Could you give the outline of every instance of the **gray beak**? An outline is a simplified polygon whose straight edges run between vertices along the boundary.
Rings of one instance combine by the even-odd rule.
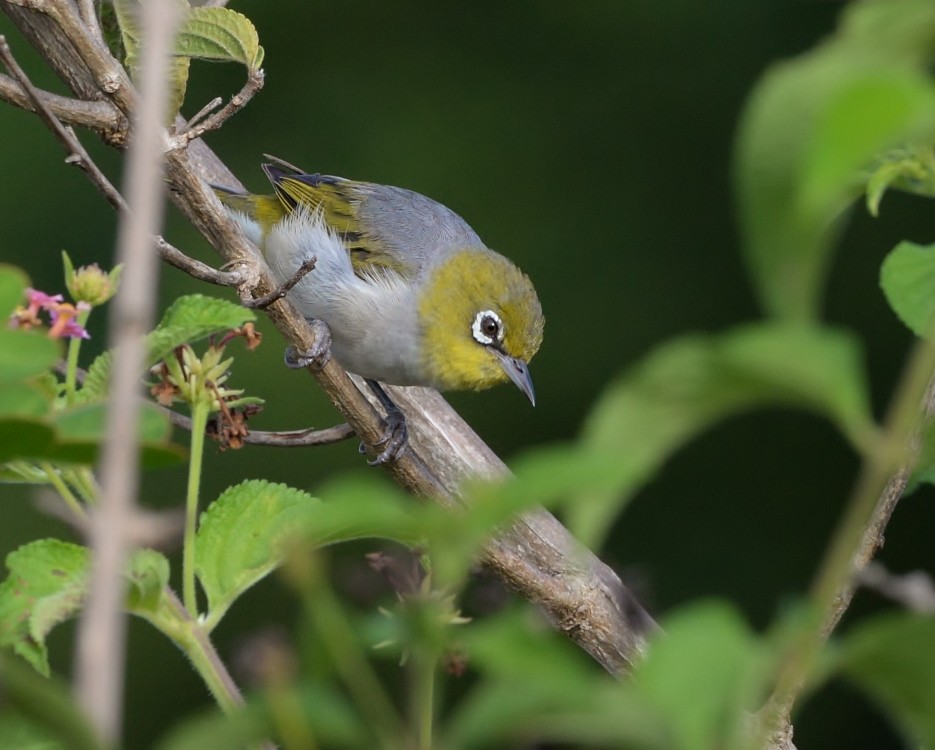
[[[495,353],[499,360],[499,363],[510,379],[529,399],[534,407],[536,402],[534,388],[528,366],[525,362],[517,358],[511,357],[498,349],[491,347],[491,351]]]

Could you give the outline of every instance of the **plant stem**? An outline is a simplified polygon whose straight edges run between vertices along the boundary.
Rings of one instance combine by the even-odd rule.
[[[78,361],[82,338],[74,337],[69,340],[66,364],[65,381],[65,396],[66,404],[70,406],[73,402],[76,389]],[[85,326],[90,315],[91,310],[80,310],[77,315],[77,322],[81,327]]]
[[[47,462],[40,462],[40,467],[44,472],[49,481],[56,489],[68,507],[75,515],[79,520],[87,520],[87,515],[84,508],[54,466]]]
[[[197,399],[192,406],[192,423],[188,481],[186,499],[186,516],[183,547],[183,600],[190,615],[197,620],[198,614],[197,596],[195,585],[195,571],[194,548],[198,514],[200,478],[203,458],[205,430],[210,409],[209,403],[203,399]]]
[[[309,589],[306,595],[306,612],[321,642],[330,655],[333,664],[361,712],[368,720],[374,732],[379,738],[379,746],[383,748],[398,748],[404,746],[405,729],[392,703],[383,689],[376,675],[351,635],[354,630],[320,570],[321,560],[310,561]]]
[[[776,687],[762,714],[762,729],[767,734],[788,720],[795,701],[803,686],[822,643],[846,606],[855,566],[872,553],[866,546],[874,546],[878,541],[867,539],[868,531],[874,524],[886,485],[897,472],[907,464],[913,453],[912,438],[921,421],[919,405],[935,371],[935,346],[921,338],[914,347],[891,405],[883,433],[875,449],[868,452],[850,500],[812,585],[809,597],[810,616],[794,636],[776,681]]]
[[[412,702],[413,718],[417,733],[417,746],[419,750],[432,750],[434,711],[434,694],[438,657],[437,652],[426,649],[417,655],[414,660],[412,677],[413,681]]]

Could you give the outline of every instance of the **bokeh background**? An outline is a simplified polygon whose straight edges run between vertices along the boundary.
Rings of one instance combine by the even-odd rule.
[[[450,3],[281,0],[275,3],[247,0],[233,5],[254,20],[266,51],[267,86],[249,107],[207,140],[249,188],[266,188],[258,165],[265,151],[314,171],[404,186],[434,197],[463,215],[489,245],[512,257],[534,280],[547,316],[545,343],[532,365],[540,405],[534,409],[512,388],[449,397],[458,410],[507,461],[528,447],[571,438],[606,384],[660,342],[683,333],[721,330],[759,315],[741,260],[731,186],[731,148],[745,98],[771,62],[803,52],[832,29],[842,3],[780,0],[630,0]],[[731,419],[680,450],[618,520],[601,554],[638,588],[656,616],[699,597],[727,597],[760,629],[805,588],[855,477],[856,458],[833,428],[809,415],[773,409]],[[61,288],[61,248],[80,263],[112,264],[116,216],[79,171],[64,164],[61,148],[33,116],[0,105],[0,260],[25,266],[36,286],[51,292]],[[889,312],[877,283],[878,263],[898,240],[933,241],[935,229],[930,203],[892,194],[876,221],[856,207],[831,270],[825,316],[861,334],[878,414],[898,375],[911,338]],[[127,747],[146,748],[168,723],[209,700],[196,676],[167,642],[140,623],[132,623],[128,683]],[[238,357],[233,383],[269,400],[254,426],[268,430],[330,425],[338,416],[307,377],[281,367],[282,342],[264,321],[267,340],[258,352]],[[369,472],[352,441],[329,448],[295,450],[250,449],[208,456],[203,498],[212,498],[230,483],[259,476],[311,490],[338,472]],[[900,744],[871,707],[847,688],[833,684],[813,699],[795,721],[798,747],[899,748]],[[900,503],[881,558],[895,571],[932,567],[933,495],[923,490]],[[229,658],[243,633],[294,621],[295,603],[274,578],[243,599],[217,633],[218,648]],[[68,528],[41,515],[23,489],[0,489],[0,555],[39,535],[70,536]],[[185,111],[190,115],[216,94],[230,96],[243,82],[239,68],[195,62]],[[177,507],[183,498],[184,471],[176,468],[145,475],[144,502],[153,507]],[[159,289],[162,309],[183,292],[229,295],[164,267]],[[189,254],[214,263],[208,245],[170,209],[166,235]],[[61,91],[3,16],[0,27],[36,83]],[[67,675],[73,629],[69,624],[51,637],[53,666]],[[121,161],[85,134],[83,139],[118,184]],[[102,317],[92,322],[91,354],[103,345]],[[859,595],[857,612],[880,606],[871,595]]]

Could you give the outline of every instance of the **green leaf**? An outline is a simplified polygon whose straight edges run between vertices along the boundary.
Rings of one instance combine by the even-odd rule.
[[[867,445],[874,430],[858,341],[843,331],[778,323],[762,323],[739,327],[718,336],[688,336],[660,346],[607,391],[594,408],[586,424],[580,450],[589,455],[570,470],[582,473],[582,490],[567,507],[568,521],[576,536],[589,546],[595,546],[608,528],[610,520],[678,447],[722,418],[758,406],[777,405],[803,408],[827,416],[858,448]],[[589,466],[593,467],[593,478],[586,477]]]
[[[14,417],[37,418],[42,417],[48,413],[51,404],[46,394],[33,386],[25,383],[9,383],[0,387],[0,417]]]
[[[50,734],[15,712],[7,710],[0,713],[0,748],[16,748],[16,750],[66,750],[64,745],[52,738]]]
[[[0,645],[12,647],[15,652],[27,660],[38,671],[47,677],[49,670],[45,638],[54,626],[73,616],[80,609],[85,594],[88,560],[88,551],[83,547],[52,539],[43,539],[28,544],[10,553],[5,560],[10,575],[0,586]]]
[[[61,343],[38,331],[12,330],[0,327],[0,385],[11,382],[20,381],[42,373],[55,365],[61,355]]]
[[[880,0],[849,5],[837,34],[806,55],[774,66],[767,72],[749,101],[740,128],[736,152],[735,178],[746,257],[762,303],[769,314],[800,321],[816,317],[819,308],[820,292],[842,214],[861,188],[862,173],[880,152],[907,142],[930,142],[935,134],[935,91],[926,71],[932,56],[931,38],[935,27],[935,6],[927,0]]]
[[[880,156],[869,171],[866,188],[866,203],[868,211],[875,218],[879,212],[879,205],[886,190],[891,188],[927,197],[935,197],[935,150],[929,145],[913,145],[891,150]]]
[[[216,623],[237,597],[280,565],[287,551],[284,546],[308,527],[311,511],[320,501],[304,492],[282,485],[259,480],[251,480],[229,488],[202,514],[195,544],[195,572],[208,598],[210,616]]]
[[[658,711],[676,740],[671,746],[684,750],[727,749],[741,747],[744,729],[761,696],[757,693],[765,673],[764,653],[742,618],[730,605],[720,602],[706,602],[692,605],[667,618],[663,624],[665,635],[652,641],[646,658],[636,666],[633,678],[636,691]]]
[[[17,307],[23,304],[25,292],[30,283],[29,279],[25,273],[17,267],[6,264],[0,264],[0,320],[5,321]]]
[[[935,245],[919,245],[906,241],[901,243],[888,254],[881,267],[881,285],[888,302],[893,310],[904,324],[920,337],[931,337],[935,331],[932,326],[935,321]]]
[[[80,406],[62,411],[56,415],[55,425],[62,440],[99,443],[106,439],[106,426],[108,403],[97,403]],[[143,443],[158,443],[167,441],[171,433],[171,426],[166,415],[152,404],[144,403],[139,411],[138,438]]]
[[[0,423],[0,464],[16,459],[23,458],[31,459],[46,458],[55,451],[55,434],[53,429],[44,423],[24,418],[1,418]]]
[[[935,747],[935,618],[902,613],[882,616],[855,626],[844,638],[837,656],[844,675],[857,685],[879,704],[907,736],[910,746]]]
[[[180,31],[176,41],[176,54],[189,57],[219,62],[237,62],[243,64],[252,72],[261,66],[264,54],[263,48],[259,44],[257,32],[251,21],[243,15],[227,8],[200,8],[192,8],[191,15]]]
[[[4,651],[0,651],[0,692],[3,696],[3,711],[0,711],[0,747],[18,750],[64,748],[71,750],[103,750],[102,746],[96,738],[96,734],[79,708],[69,687],[56,679],[39,676],[19,659]],[[20,737],[15,739],[5,732],[16,731],[10,724],[13,717],[23,717],[33,728],[33,741],[37,741],[39,737],[59,740],[54,745],[34,745],[24,744],[29,739],[22,735],[23,727],[20,723]]]
[[[179,346],[197,341],[212,335],[224,333],[256,319],[256,315],[248,309],[221,299],[194,294],[178,298],[165,313],[155,330],[148,335],[145,367],[150,367],[163,359]],[[78,393],[80,401],[89,401],[103,398],[108,392],[112,356],[112,352],[105,352],[94,360],[89,368],[82,388]]]
[[[363,537],[378,536],[412,541],[412,521],[397,507],[372,494],[359,503],[339,501],[324,503],[304,492],[282,485],[259,480],[251,480],[227,489],[202,515],[195,545],[195,569],[209,602],[209,626],[213,627],[241,594],[282,564],[293,543],[311,547]],[[339,495],[343,501],[353,490],[347,485]]]
[[[28,661],[37,671],[47,676],[49,671],[45,638],[54,627],[75,615],[82,607],[87,589],[89,553],[85,547],[53,539],[42,539],[27,544],[10,553],[5,561],[10,574],[0,585],[0,646],[8,646]],[[149,550],[137,550],[127,563],[125,578],[128,584],[127,607],[132,614],[147,616],[154,612],[160,604],[169,573],[168,562],[162,554]]]
[[[137,615],[155,613],[163,601],[164,592],[169,580],[169,563],[165,556],[154,550],[143,549],[135,552],[128,563],[125,575],[128,583],[127,598],[127,606],[130,611]]]
[[[481,678],[465,698],[459,701],[444,728],[440,747],[479,748],[535,745],[545,742],[567,743],[576,747],[588,745],[650,749],[672,747],[656,712],[627,684],[618,682],[605,673],[525,605],[470,624],[458,630],[472,666],[480,672]]]

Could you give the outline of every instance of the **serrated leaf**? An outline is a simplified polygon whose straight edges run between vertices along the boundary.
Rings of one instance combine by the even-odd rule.
[[[844,12],[838,32],[810,53],[771,67],[751,97],[739,129],[735,175],[746,258],[764,308],[771,314],[800,321],[816,317],[832,244],[845,209],[859,193],[863,171],[880,152],[907,142],[930,142],[935,134],[935,92],[927,72],[932,53],[930,39],[935,23],[935,7],[926,0],[891,0],[853,4]]]
[[[150,367],[169,355],[176,347],[236,328],[256,320],[256,315],[246,308],[221,299],[195,294],[179,298],[169,307],[156,329],[147,336],[147,349],[146,366]],[[89,368],[83,386],[78,392],[78,400],[83,402],[102,398],[107,394],[112,360],[112,352],[105,352],[94,360]]]
[[[365,501],[359,505],[345,502],[324,503],[304,492],[282,485],[259,480],[251,480],[227,489],[202,515],[195,543],[195,571],[208,599],[210,624],[216,624],[237,597],[279,566],[288,552],[289,544],[299,541],[304,545],[314,546],[368,536],[398,537],[401,528],[411,529],[412,522],[392,505]]]
[[[252,479],[228,489],[202,514],[195,544],[195,571],[208,599],[210,618],[216,622],[237,597],[280,565],[285,554],[284,544],[309,526],[310,510],[320,502],[307,493],[283,485]]]
[[[925,246],[906,241],[901,243],[888,254],[881,267],[880,282],[885,295],[890,306],[904,324],[920,337],[932,336],[935,322],[935,245]]]
[[[729,415],[758,406],[779,405],[808,409],[828,417],[859,449],[865,446],[874,429],[859,344],[849,333],[823,328],[772,323],[742,326],[718,336],[687,336],[659,347],[609,389],[594,408],[585,426],[581,450],[591,455],[580,460],[583,473],[592,465],[595,477],[582,485],[588,490],[568,504],[567,513],[571,529],[587,546],[595,546],[609,527],[610,520],[671,453],[696,434]]]
[[[844,638],[837,657],[844,675],[857,685],[879,704],[906,736],[911,746],[935,748],[935,618],[901,613],[894,615],[887,615],[855,626]]]
[[[57,362],[61,355],[61,345],[59,341],[52,339],[38,331],[12,330],[0,327],[0,384],[24,380],[48,370]]]
[[[227,331],[256,320],[256,316],[251,310],[225,300],[195,294],[179,298],[168,309],[157,327],[150,335],[148,341],[149,349],[148,364],[154,364],[170,353],[179,345],[196,341],[211,335]]]
[[[80,608],[86,589],[88,554],[86,548],[52,539],[42,539],[23,546],[8,555],[5,562],[10,574],[0,586],[0,645],[12,647],[14,651],[27,660],[36,670],[45,675],[49,674],[45,637],[55,625],[73,616]]]
[[[227,8],[200,8],[193,8],[190,16],[180,31],[176,41],[176,53],[189,57],[220,62],[239,62],[252,71],[259,69],[263,59],[263,49],[259,44],[257,32],[251,21],[242,14]]]
[[[23,303],[25,291],[30,282],[26,274],[20,268],[7,264],[0,264],[0,321],[4,321],[8,318],[15,308]]]
[[[10,553],[5,560],[10,575],[0,584],[0,646],[9,646],[29,662],[36,670],[45,675],[49,673],[45,638],[54,627],[75,615],[82,607],[87,589],[89,551],[84,547],[54,539],[42,539],[27,544]],[[168,579],[168,562],[160,553],[149,550],[138,550],[130,557],[125,572],[128,589],[127,609],[132,613],[145,616],[156,610]]]

